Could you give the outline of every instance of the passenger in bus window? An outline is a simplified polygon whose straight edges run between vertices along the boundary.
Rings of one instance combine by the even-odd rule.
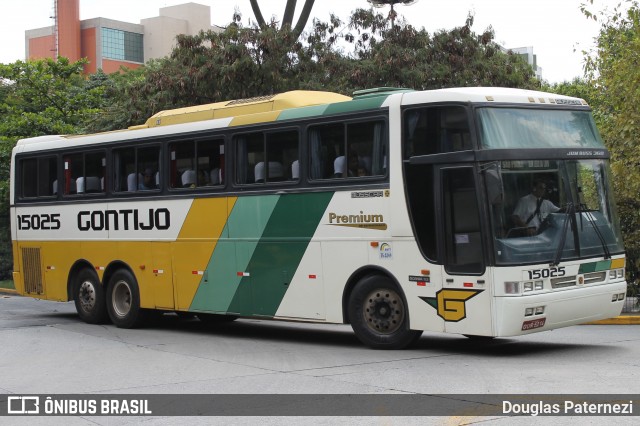
[[[367,172],[364,166],[361,162],[360,158],[358,154],[355,150],[349,151],[348,160],[348,169],[347,171],[348,177],[355,177],[366,176]]]
[[[560,211],[560,208],[554,205],[551,201],[544,199],[546,192],[546,183],[541,180],[536,180],[533,185],[532,192],[519,200],[513,213],[512,218],[514,223],[518,227],[527,229],[526,233],[529,235],[535,235],[538,229],[548,214]]]
[[[143,174],[142,180],[140,182],[139,180],[138,190],[151,190],[156,189],[155,178],[155,176],[151,168],[146,168]]]
[[[209,174],[203,169],[199,169],[198,172],[197,180],[198,186],[205,186],[209,184]]]

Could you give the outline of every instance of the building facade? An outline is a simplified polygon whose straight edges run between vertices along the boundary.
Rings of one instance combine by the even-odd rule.
[[[159,9],[159,16],[141,20],[140,24],[124,22],[101,17],[84,20],[80,20],[80,0],[54,0],[54,26],[29,30],[25,31],[25,59],[34,59],[66,57],[73,61],[86,57],[89,62],[85,67],[85,73],[95,73],[99,68],[108,73],[117,72],[121,66],[133,69],[138,67],[148,60],[168,56],[175,45],[175,37],[180,34],[194,35],[203,30],[221,31],[221,28],[210,25],[211,7],[194,3],[189,3]]]

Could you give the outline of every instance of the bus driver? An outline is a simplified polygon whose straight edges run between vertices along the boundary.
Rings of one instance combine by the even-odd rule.
[[[546,192],[546,184],[540,180],[536,180],[533,185],[532,192],[524,197],[520,198],[513,213],[512,218],[516,226],[522,228],[527,228],[527,234],[532,236],[536,234],[541,224],[548,214],[557,212],[561,209],[555,205],[550,201],[543,198]]]

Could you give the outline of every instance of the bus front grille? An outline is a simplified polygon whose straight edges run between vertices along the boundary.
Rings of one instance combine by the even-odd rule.
[[[606,271],[602,271],[604,272],[600,272],[586,273],[584,275],[584,283],[587,284],[605,282],[607,274]]]
[[[40,248],[22,248],[22,263],[24,278],[24,283],[25,293],[34,294],[43,294],[43,286],[41,262]]]
[[[581,278],[578,276],[569,276],[551,279],[551,284],[553,289],[575,286],[579,284],[585,284],[602,283],[606,281],[607,274],[605,270],[604,272],[600,272],[586,273],[582,276],[582,281],[578,282]]]
[[[577,285],[576,280],[576,276],[565,276],[567,277],[553,278],[551,280],[551,284],[553,289],[569,287]]]

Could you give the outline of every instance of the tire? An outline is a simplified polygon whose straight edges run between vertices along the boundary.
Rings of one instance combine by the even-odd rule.
[[[198,313],[197,316],[200,321],[206,324],[216,324],[232,322],[239,318],[238,316],[232,315],[216,314],[202,313]]]
[[[374,349],[400,349],[405,348],[418,340],[423,331],[412,330],[408,329],[408,311],[401,293],[395,284],[385,277],[375,275],[366,277],[357,283],[350,296],[348,304],[348,312],[351,325],[356,335],[361,342]]]
[[[135,328],[141,325],[144,320],[144,312],[140,307],[140,299],[139,290],[136,279],[128,270],[120,269],[114,273],[109,282],[107,289],[107,310],[110,318],[113,324],[120,328]]]
[[[76,309],[80,318],[85,322],[91,324],[99,324],[108,322],[108,317],[105,299],[105,291],[97,275],[93,270],[87,268],[82,270],[75,276],[73,287],[73,297]]]

